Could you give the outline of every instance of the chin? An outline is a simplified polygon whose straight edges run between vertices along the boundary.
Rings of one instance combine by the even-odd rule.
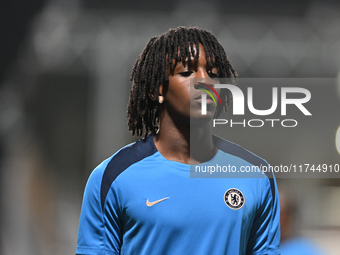
[[[197,127],[201,127],[206,125],[210,123],[212,123],[215,112],[213,112],[207,111],[207,114],[202,116],[201,111],[198,112],[191,112],[190,115],[190,122],[191,128]]]

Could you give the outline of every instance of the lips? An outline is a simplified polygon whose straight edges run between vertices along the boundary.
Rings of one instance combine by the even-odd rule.
[[[193,99],[193,100],[198,102],[201,103],[202,101],[202,95],[205,93],[199,93],[199,94],[194,96]],[[213,100],[209,97],[211,96],[207,96],[206,103],[209,104],[213,103]]]
[[[193,91],[197,93],[193,93],[192,99],[193,97],[194,99],[195,100],[201,99],[202,95],[203,94],[207,94],[201,89],[207,89],[207,85],[206,84],[201,82],[197,82],[194,87],[196,89]],[[209,88],[208,89],[209,91]]]
[[[195,85],[195,89],[201,90],[206,92],[206,93],[210,95],[211,99],[214,101],[215,105],[217,104],[215,100],[215,98],[213,94],[215,94],[218,100],[222,107],[222,102],[220,97],[216,90],[214,89],[212,84],[209,84],[201,82],[197,82]],[[207,102],[208,104],[208,100],[207,98]]]
[[[207,104],[212,104],[213,102],[213,100],[209,98],[207,98],[206,101]],[[200,97],[199,99],[196,99],[194,100],[201,103],[202,101]]]
[[[201,100],[203,93],[202,93],[198,94],[198,95],[193,97],[195,101],[196,100]]]

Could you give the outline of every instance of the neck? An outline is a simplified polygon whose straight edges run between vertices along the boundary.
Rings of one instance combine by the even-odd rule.
[[[190,125],[179,126],[172,122],[161,119],[161,123],[160,128],[154,139],[158,151],[167,159],[187,164],[198,164],[210,160],[216,153],[217,149],[213,142],[212,133],[212,127],[210,122],[196,127],[190,127]]]

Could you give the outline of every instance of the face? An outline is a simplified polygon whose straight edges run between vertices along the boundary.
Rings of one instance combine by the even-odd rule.
[[[186,122],[191,119],[206,120],[211,120],[213,117],[216,109],[214,101],[207,94],[207,115],[201,115],[201,95],[206,93],[200,89],[198,82],[202,82],[210,85],[218,83],[217,79],[219,76],[218,69],[216,68],[209,69],[206,62],[206,56],[202,45],[198,45],[200,50],[198,62],[195,62],[193,58],[184,63],[178,62],[174,70],[169,73],[169,82],[167,87],[160,86],[160,92],[164,97],[163,113],[169,115],[170,117],[180,119]],[[215,99],[218,102],[216,95],[214,95]]]

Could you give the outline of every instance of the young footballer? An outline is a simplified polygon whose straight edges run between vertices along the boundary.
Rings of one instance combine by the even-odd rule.
[[[97,255],[114,255],[118,254],[135,255],[208,255],[279,254],[280,227],[279,222],[279,199],[275,180],[270,173],[259,178],[190,178],[191,165],[231,165],[239,169],[241,166],[258,167],[267,165],[266,161],[239,146],[213,135],[211,121],[214,117],[218,116],[231,99],[226,91],[216,89],[222,105],[212,103],[212,98],[206,99],[207,112],[204,116],[201,112],[203,85],[207,91],[212,90],[217,78],[236,79],[236,74],[222,46],[210,32],[197,27],[178,27],[156,37],[152,37],[135,63],[131,76],[132,85],[127,113],[129,130],[136,136],[142,137],[139,141],[126,146],[104,161],[92,172],[85,190],[80,220],[76,254]],[[205,82],[189,82],[195,80]]]

